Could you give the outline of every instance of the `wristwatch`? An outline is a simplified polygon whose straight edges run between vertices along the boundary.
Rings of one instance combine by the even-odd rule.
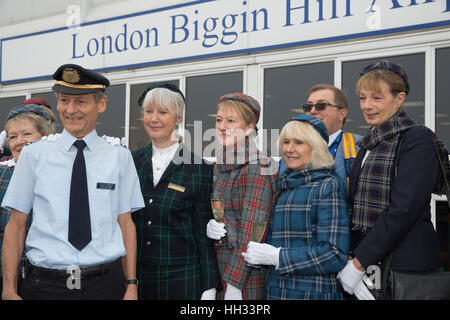
[[[138,279],[130,279],[126,281],[126,285],[128,286],[130,284],[134,284],[138,285],[139,284]]]

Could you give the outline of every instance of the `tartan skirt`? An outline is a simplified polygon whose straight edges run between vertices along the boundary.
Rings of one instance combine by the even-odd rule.
[[[200,300],[202,294],[201,289],[200,264],[184,265],[151,265],[139,264],[137,267],[137,271],[139,282],[139,299],[146,300]]]

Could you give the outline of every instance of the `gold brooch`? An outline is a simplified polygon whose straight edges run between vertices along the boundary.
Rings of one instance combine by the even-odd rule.
[[[78,83],[80,79],[80,77],[77,71],[78,70],[76,70],[72,68],[66,68],[63,70],[63,74],[62,77],[65,82],[72,83]]]

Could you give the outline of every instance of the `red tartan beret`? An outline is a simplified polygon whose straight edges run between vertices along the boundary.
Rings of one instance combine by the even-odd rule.
[[[50,105],[47,100],[41,97],[36,97],[27,100],[22,103],[22,105],[25,105],[32,104],[44,106],[50,109],[52,109]]]
[[[255,113],[256,117],[256,122],[258,122],[260,116],[261,110],[261,108],[257,100],[250,96],[242,93],[236,92],[238,93],[232,93],[224,95],[220,97],[219,102],[222,102],[226,100],[233,100],[241,102],[245,104],[250,107],[251,110]]]

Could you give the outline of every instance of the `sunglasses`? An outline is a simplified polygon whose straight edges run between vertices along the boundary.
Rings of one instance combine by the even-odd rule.
[[[331,106],[341,109],[343,108],[340,106],[334,105],[327,102],[319,102],[321,103],[311,104],[307,104],[303,105],[303,108],[304,112],[309,112],[311,111],[314,106],[318,112],[326,109],[327,106]]]

